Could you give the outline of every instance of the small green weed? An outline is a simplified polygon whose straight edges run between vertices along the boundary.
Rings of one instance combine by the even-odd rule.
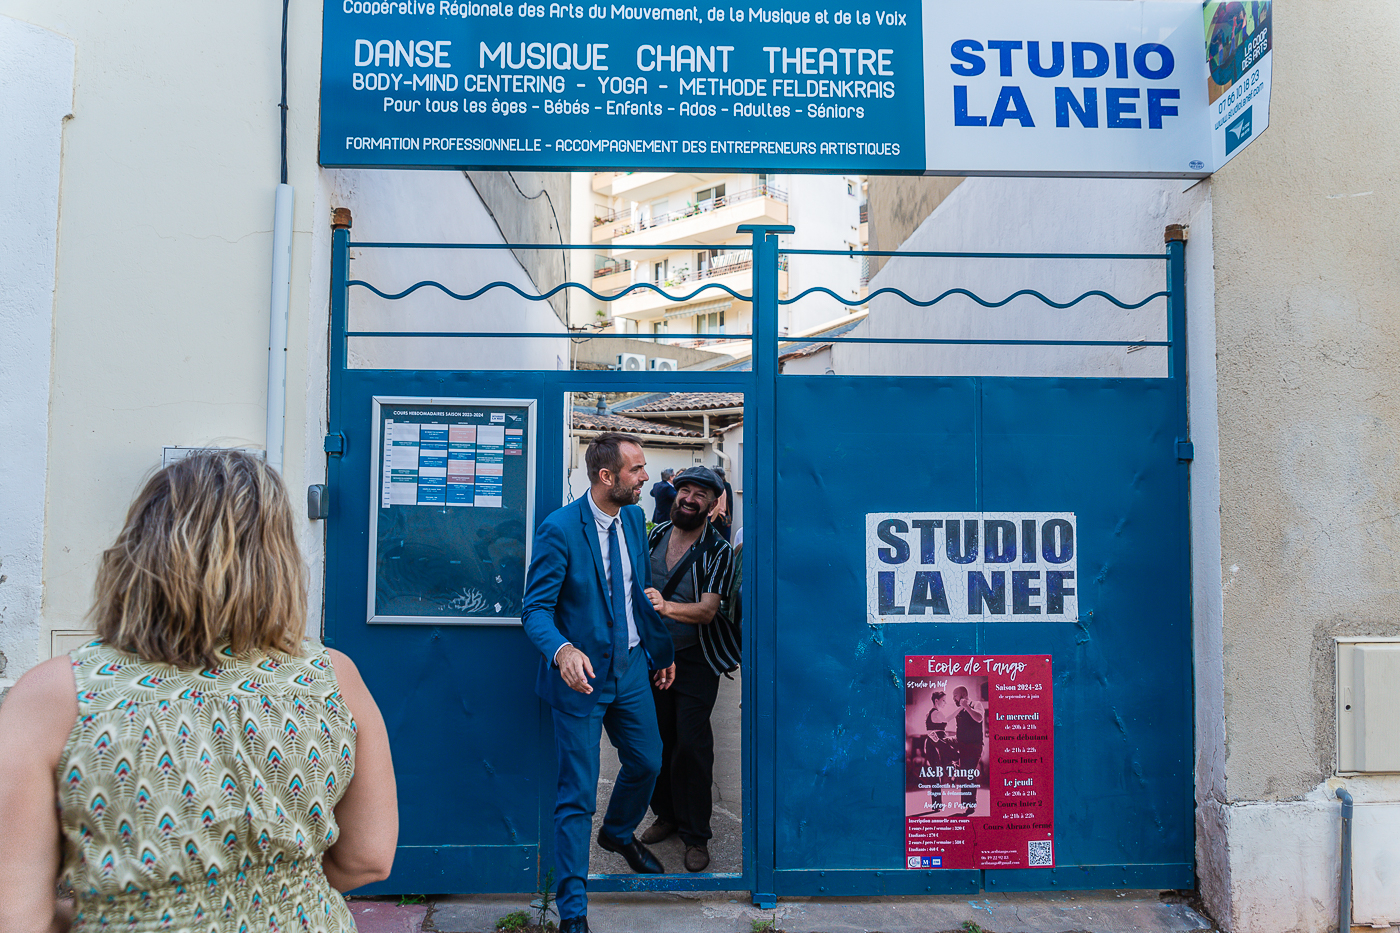
[[[405,906],[422,904],[426,903],[426,896],[419,894],[406,894],[400,896],[398,906]]]
[[[982,927],[973,920],[966,920],[962,925],[962,930],[966,933],[986,933]]]
[[[496,923],[496,930],[500,933],[513,933],[531,925],[531,918],[525,910],[517,910],[498,919]]]
[[[771,919],[756,920],[751,921],[751,933],[777,933],[776,922]]]

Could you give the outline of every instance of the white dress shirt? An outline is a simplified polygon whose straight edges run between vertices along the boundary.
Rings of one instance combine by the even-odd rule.
[[[641,643],[635,621],[633,603],[633,568],[620,512],[615,516],[610,516],[601,509],[588,491],[585,496],[594,518],[605,575],[610,588],[612,579],[608,528],[616,521],[620,552],[622,559],[622,579],[625,595],[625,612],[628,630],[628,644],[629,650]],[[553,658],[556,664],[558,655],[562,645]]]
[[[613,522],[617,522],[617,533],[623,566],[622,571],[622,579],[625,595],[625,612],[628,629],[628,649],[635,647],[641,642],[635,622],[633,603],[633,567],[620,514],[611,517],[601,509],[594,500],[590,489],[585,495],[594,517],[605,573],[611,587],[613,569],[610,564],[609,529]]]

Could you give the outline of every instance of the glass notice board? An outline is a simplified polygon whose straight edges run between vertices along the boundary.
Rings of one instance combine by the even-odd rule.
[[[533,522],[536,404],[532,399],[374,397],[372,419],[376,465],[371,478],[371,501],[368,618],[370,623],[427,624],[519,624]]]

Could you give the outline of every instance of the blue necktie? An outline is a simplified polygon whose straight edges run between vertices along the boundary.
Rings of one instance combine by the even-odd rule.
[[[608,533],[610,580],[612,612],[614,622],[612,642],[617,664],[625,663],[628,643],[628,631],[626,611],[626,596],[623,577],[624,566],[618,534],[618,520],[614,519],[610,525]]]

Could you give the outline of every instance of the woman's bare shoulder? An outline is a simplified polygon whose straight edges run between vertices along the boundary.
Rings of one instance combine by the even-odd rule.
[[[337,682],[342,692],[349,696],[368,692],[361,675],[351,658],[343,652],[330,648],[326,648]]]
[[[78,715],[78,707],[75,682],[69,657],[64,655],[40,663],[26,673],[10,688],[0,709],[0,736],[6,737],[0,744],[12,748],[33,746],[55,758],[66,742]]]
[[[75,715],[77,709],[76,688],[71,659],[65,654],[40,663],[23,675],[7,693],[5,702],[17,701],[28,704],[42,703],[62,707],[68,705]]]

